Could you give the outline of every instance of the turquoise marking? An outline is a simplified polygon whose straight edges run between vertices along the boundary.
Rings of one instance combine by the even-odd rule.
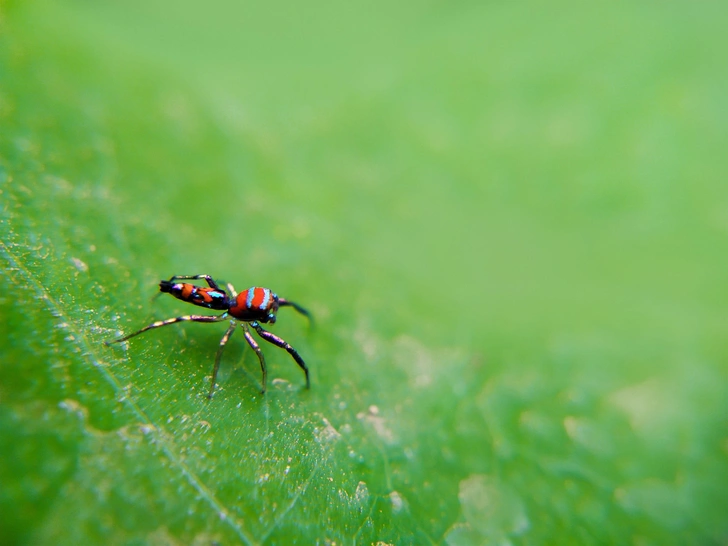
[[[263,310],[267,309],[268,305],[269,305],[270,297],[271,294],[269,289],[268,288],[264,288],[264,298],[262,303],[260,304],[259,309]]]
[[[252,306],[252,302],[254,297],[255,292],[255,288],[253,286],[252,288],[248,289],[247,293],[246,306],[249,310]]]

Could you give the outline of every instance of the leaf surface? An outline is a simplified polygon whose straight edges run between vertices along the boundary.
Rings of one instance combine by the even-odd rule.
[[[389,7],[387,20],[362,6],[259,7],[248,11],[221,3],[225,17],[148,3],[125,5],[4,4],[0,56],[0,314],[3,326],[0,348],[1,539],[9,544],[415,544],[552,543],[558,536],[579,543],[651,543],[718,542],[726,537],[726,337],[725,238],[725,76],[713,52],[725,47],[722,11],[681,14],[622,5],[623,15],[562,13],[533,6],[541,15],[529,23],[512,7]],[[296,347],[312,370],[312,390],[286,352],[266,344],[270,391],[261,397],[259,364],[238,330],[225,350],[214,400],[205,400],[215,355],[225,324],[168,326],[109,348],[102,343],[156,320],[194,312],[172,298],[153,299],[159,279],[206,272],[241,289],[261,284],[312,310],[317,325],[284,308],[272,330]]]

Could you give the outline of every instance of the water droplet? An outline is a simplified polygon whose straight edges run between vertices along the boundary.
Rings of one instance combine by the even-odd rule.
[[[404,500],[402,496],[396,491],[392,491],[389,496],[392,504],[392,508],[394,513],[399,513],[404,507]]]
[[[155,431],[155,427],[149,424],[145,424],[140,426],[140,429],[142,433],[146,435],[150,434]]]
[[[71,260],[74,266],[80,272],[84,273],[88,272],[89,268],[87,264],[78,258],[72,257]]]
[[[482,535],[494,537],[503,537],[514,534],[520,534],[526,531],[530,524],[525,511],[525,506],[522,500],[512,488],[494,477],[481,474],[475,474],[460,482],[459,498],[464,517],[470,526]]]
[[[357,486],[354,497],[355,501],[360,504],[364,504],[368,502],[369,496],[368,488],[365,482],[360,481]]]

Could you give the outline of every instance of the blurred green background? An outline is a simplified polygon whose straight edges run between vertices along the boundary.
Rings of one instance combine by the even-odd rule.
[[[0,2],[0,236],[0,541],[4,544],[725,544],[728,539],[728,323],[726,319],[728,127],[728,9],[719,2],[627,3],[591,7],[574,3],[312,2],[305,3],[9,1]],[[286,353],[268,345],[269,393],[260,397],[258,363],[238,331],[225,353],[214,400],[204,399],[222,325],[186,324],[158,330],[109,349],[101,342],[154,320],[192,312],[169,297],[152,301],[159,278],[206,272],[243,288],[259,284],[312,309],[318,323],[311,332],[302,318],[283,309],[273,330],[297,347],[312,369],[312,391]]]

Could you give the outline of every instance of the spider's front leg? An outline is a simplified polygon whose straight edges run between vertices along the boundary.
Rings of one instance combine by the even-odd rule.
[[[294,348],[283,339],[263,329],[257,321],[253,321],[249,325],[255,329],[259,336],[270,343],[286,350],[293,358],[299,366],[304,371],[306,379],[306,388],[310,390],[310,381],[308,368],[302,358]]]
[[[242,326],[244,330],[246,340],[251,347],[255,352],[259,360],[261,368],[262,374],[262,387],[261,394],[265,394],[267,387],[267,370],[265,358],[259,346],[253,337],[247,324],[242,322]]]
[[[311,326],[314,322],[312,314],[307,310],[301,306],[289,300],[279,297],[277,301],[279,307],[283,307],[288,306],[292,307],[299,313],[307,317]]]

